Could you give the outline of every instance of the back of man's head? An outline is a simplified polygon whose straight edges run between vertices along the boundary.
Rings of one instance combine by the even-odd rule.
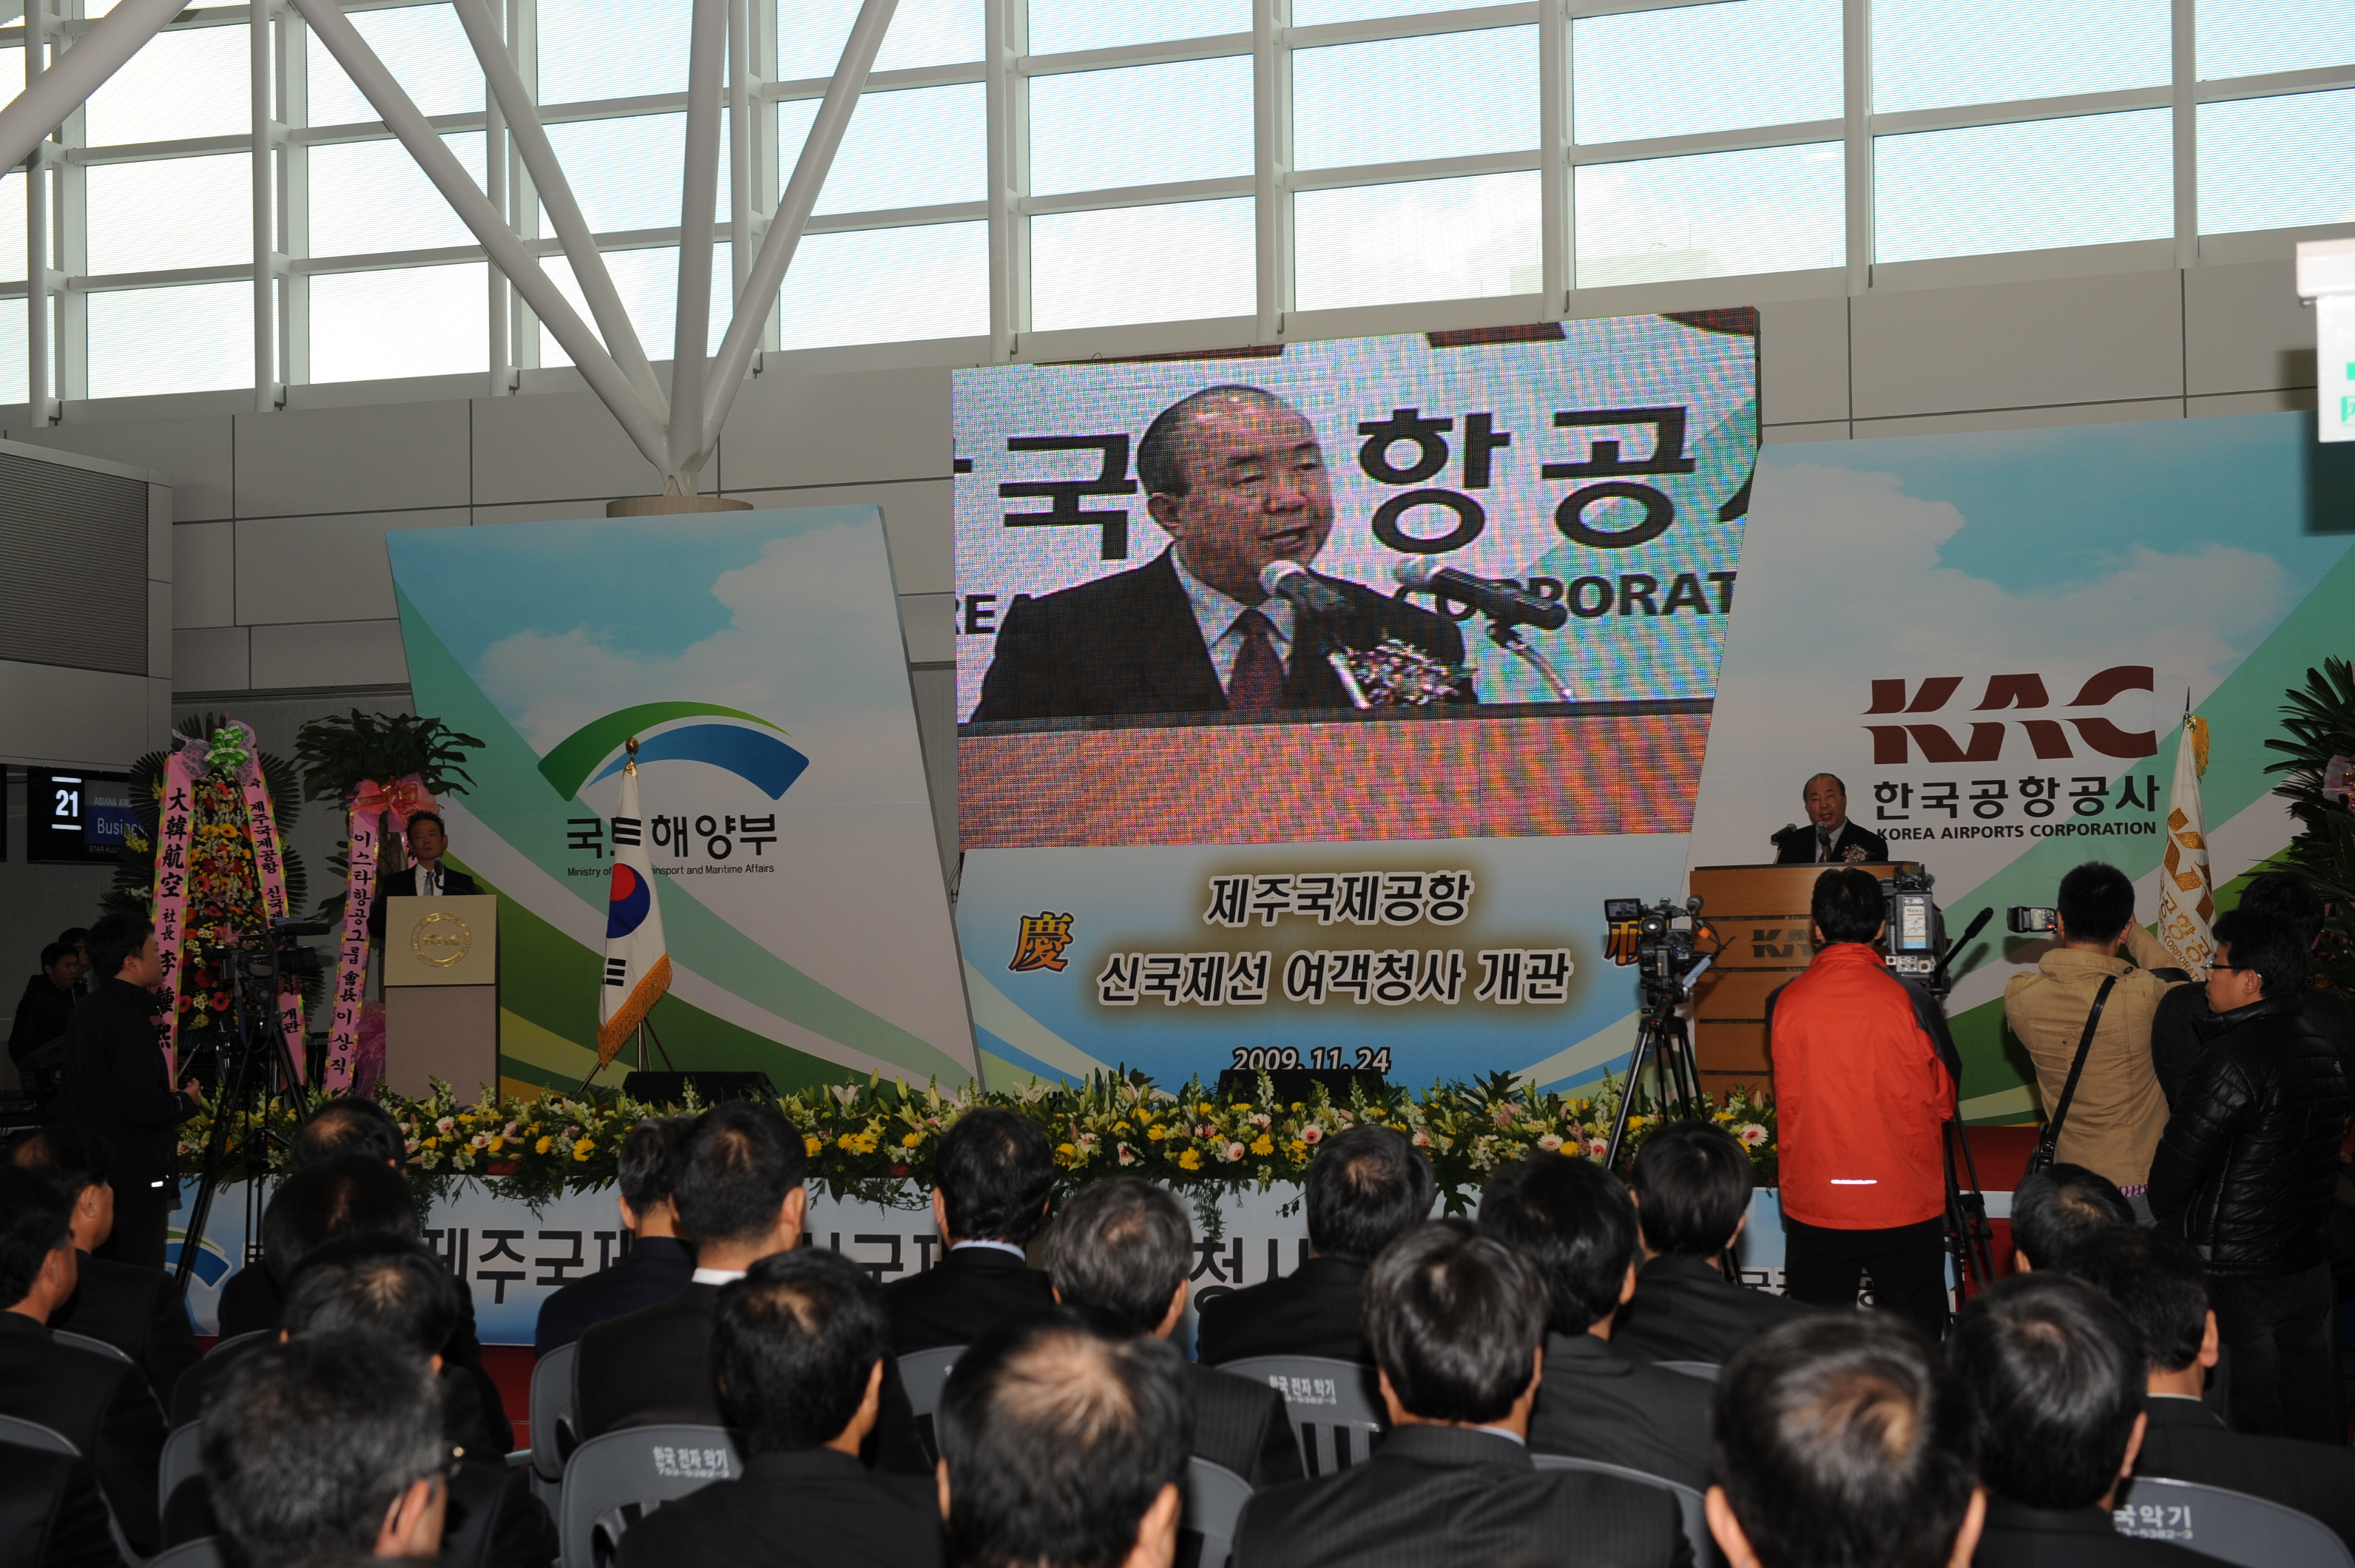
[[[1877,938],[1887,915],[1881,884],[1868,872],[1852,867],[1828,870],[1817,877],[1811,897],[1811,921],[1821,931],[1825,944],[1871,943]]]
[[[2062,878],[2056,899],[2057,911],[2069,940],[2076,942],[2106,943],[2120,937],[2133,919],[2135,897],[2132,881],[2118,869],[2101,862],[2087,862],[2073,869]]]
[[[152,923],[144,917],[134,913],[117,912],[102,915],[90,930],[87,939],[91,965],[99,980],[116,978],[125,962],[142,952],[148,938],[155,933]]]
[[[2219,917],[2211,931],[2219,948],[2228,948],[2231,967],[2260,976],[2264,999],[2297,996],[2310,982],[2313,966],[2310,940],[2304,939],[2301,930],[2282,915],[2242,906]]]
[[[1053,1160],[1044,1134],[1032,1119],[1006,1109],[985,1107],[965,1112],[943,1136],[935,1161],[934,1180],[945,1205],[949,1232],[956,1241],[994,1240],[1025,1246],[1043,1221],[1045,1206],[1055,1181]]]
[[[1539,1271],[1550,1303],[1546,1327],[1553,1333],[1576,1336],[1615,1312],[1636,1245],[1636,1214],[1619,1180],[1595,1161],[1558,1153],[1538,1153],[1500,1173],[1484,1192],[1478,1220],[1478,1232],[1518,1249]]]
[[[421,1360],[442,1353],[463,1315],[456,1283],[437,1257],[423,1243],[392,1236],[361,1235],[333,1239],[305,1254],[290,1279],[282,1325],[291,1335],[350,1331],[368,1333],[409,1350]]]
[[[333,1238],[346,1235],[389,1236],[415,1241],[421,1234],[416,1210],[406,1180],[381,1162],[360,1155],[344,1155],[292,1173],[272,1198],[262,1225],[265,1266],[282,1288],[306,1253]]]
[[[406,1136],[394,1118],[373,1100],[354,1095],[327,1101],[309,1114],[295,1136],[290,1154],[290,1165],[295,1171],[337,1157],[357,1156],[399,1168],[407,1164]]]
[[[2092,1238],[2072,1254],[2066,1271],[2092,1285],[2119,1308],[2139,1335],[2151,1371],[2179,1372],[2190,1368],[2200,1357],[2211,1302],[2200,1261],[2188,1242],[2157,1228],[2115,1227]]]
[[[0,1311],[14,1307],[32,1294],[43,1266],[52,1253],[71,1247],[70,1204],[55,1180],[31,1170],[12,1165],[0,1167]]]
[[[2134,1211],[2116,1186],[2088,1168],[2062,1162],[2019,1180],[2013,1198],[2010,1224],[2013,1245],[2035,1270],[2067,1267],[2073,1253],[2094,1236],[2109,1229],[2136,1224]]]
[[[1148,1517],[1184,1477],[1195,1424],[1179,1355],[1163,1340],[1106,1334],[1066,1310],[1011,1322],[986,1336],[959,1360],[944,1388],[937,1419],[951,1500],[946,1527],[950,1562],[1003,1568],[1119,1568],[1135,1546]]]
[[[1363,1331],[1402,1409],[1430,1421],[1492,1424],[1506,1416],[1531,1382],[1546,1326],[1547,1295],[1538,1271],[1517,1248],[1476,1232],[1467,1221],[1426,1221],[1399,1238],[1377,1258],[1367,1278],[1363,1307]]]
[[[2139,1335],[2122,1312],[2090,1284],[2064,1274],[2043,1272],[2004,1279],[1975,1298],[1957,1316],[1948,1347],[1949,1357],[1971,1391],[1977,1408],[1981,1478],[1996,1495],[2027,1507],[2052,1510],[2080,1509],[2098,1504],[2118,1479],[2147,1386],[2146,1360]]]
[[[1714,1468],[1740,1529],[1764,1568],[1944,1568],[1953,1555],[1975,1491],[1976,1437],[1970,1401],[1959,1380],[1915,1328],[1884,1314],[1840,1314],[1795,1319],[1753,1336],[1726,1364],[1716,1386],[1711,1424]]]
[[[2324,923],[2326,906],[2312,882],[2303,876],[2292,871],[2272,871],[2254,877],[2243,889],[2237,907],[2286,922],[2307,948],[2310,950]]]
[[[635,1125],[623,1138],[617,1157],[619,1194],[634,1211],[643,1214],[671,1198],[673,1186],[673,1166],[681,1141],[692,1119],[681,1115],[648,1119]]]
[[[831,1250],[811,1247],[773,1255],[754,1263],[745,1277],[723,1287],[717,1299],[711,1357],[730,1425],[745,1433],[756,1453],[817,1449],[843,1433],[860,1408],[872,1371],[886,1350],[889,1325],[879,1285],[863,1269]]]
[[[1159,1328],[1192,1262],[1192,1226],[1184,1206],[1165,1189],[1132,1177],[1089,1183],[1062,1206],[1049,1239],[1047,1263],[1053,1285],[1063,1304],[1082,1309],[1110,1331],[1125,1334],[1147,1334]]]
[[[18,1143],[10,1155],[12,1163],[44,1175],[58,1186],[71,1205],[89,1188],[109,1185],[110,1147],[101,1136],[69,1125],[53,1125],[43,1128]]]
[[[1325,1139],[1307,1171],[1305,1200],[1309,1241],[1318,1255],[1367,1264],[1399,1235],[1428,1217],[1436,1196],[1436,1181],[1428,1158],[1401,1133],[1387,1127],[1359,1126]]]
[[[389,1512],[413,1483],[435,1476],[444,1456],[438,1394],[422,1364],[369,1334],[323,1334],[258,1349],[238,1358],[205,1406],[199,1458],[222,1529],[252,1568],[286,1568],[374,1549]]]
[[[773,1104],[741,1100],[726,1102],[702,1114],[683,1135],[672,1168],[673,1192],[681,1231],[697,1245],[750,1241],[773,1231],[787,1196],[803,1184],[808,1157],[804,1140]]]
[[[1756,1182],[1751,1156],[1737,1137],[1710,1122],[1675,1120],[1655,1128],[1636,1152],[1630,1185],[1638,1201],[1637,1214],[1644,1243],[1655,1253],[1702,1259],[1717,1254],[1728,1245],[1749,1208]]]

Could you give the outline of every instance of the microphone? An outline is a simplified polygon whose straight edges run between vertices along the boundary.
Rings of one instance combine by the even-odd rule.
[[[1282,559],[1268,562],[1260,574],[1259,581],[1264,592],[1280,596],[1304,613],[1324,616],[1337,616],[1347,613],[1351,607],[1343,594],[1295,561]]]
[[[1779,831],[1770,835],[1770,841],[1779,848],[1806,836],[1810,829],[1805,828],[1796,824],[1787,824]]]
[[[1469,605],[1503,624],[1529,624],[1549,631],[1561,627],[1570,616],[1567,605],[1538,597],[1506,581],[1480,578],[1449,568],[1436,566],[1428,560],[1414,560],[1399,564],[1394,572],[1395,581],[1409,589],[1455,600]]]

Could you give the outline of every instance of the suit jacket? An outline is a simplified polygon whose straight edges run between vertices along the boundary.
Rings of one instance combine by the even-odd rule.
[[[2027,1508],[1988,1494],[1985,1528],[1973,1558],[1973,1568],[2214,1568],[2217,1560],[2169,1541],[2145,1540],[2115,1532],[2109,1513],[2097,1507],[2069,1510],[2044,1510]]]
[[[1313,1255],[1294,1273],[1251,1287],[1199,1297],[1196,1349],[1200,1361],[1215,1365],[1247,1358],[1268,1356],[1312,1356],[1371,1365],[1375,1358],[1361,1331],[1361,1296],[1369,1264]]]
[[[1662,1255],[1642,1265],[1635,1296],[1619,1312],[1611,1343],[1623,1353],[1642,1360],[1689,1360],[1723,1364],[1742,1343],[1759,1330],[1806,1315],[1813,1309],[1793,1299],[1730,1281],[1702,1259]]]
[[[159,1457],[165,1435],[163,1413],[140,1370],[101,1354],[59,1344],[48,1327],[16,1312],[0,1312],[0,1413],[48,1425],[69,1440],[91,1466],[126,1539],[142,1555],[154,1553],[158,1541],[156,1492]]]
[[[120,1204],[161,1200],[169,1189],[161,1184],[176,1179],[176,1127],[197,1112],[197,1101],[173,1088],[151,1019],[159,1005],[156,994],[119,979],[107,979],[76,1008],[69,1029],[59,1118],[103,1139],[111,1153],[107,1174]]]
[[[35,1050],[66,1034],[79,997],[74,990],[59,988],[44,972],[37,971],[28,980],[15,1013],[8,1045],[10,1059],[21,1067]]]
[[[1713,1384],[1636,1360],[1595,1335],[1547,1335],[1543,1377],[1528,1434],[1531,1450],[1617,1464],[1706,1491],[1710,1483],[1710,1418]]]
[[[822,1449],[752,1454],[740,1478],[714,1483],[662,1506],[633,1525],[620,1541],[615,1568],[671,1568],[677,1564],[759,1563],[777,1568],[833,1568],[838,1564],[859,1564],[863,1568],[939,1568],[943,1528],[932,1478],[873,1473],[847,1455]]]
[[[0,1443],[0,1560],[16,1568],[123,1568],[107,1522],[105,1506],[90,1466],[85,1459]]]
[[[1672,1495],[1624,1478],[1575,1471],[1539,1471],[1523,1447],[1508,1437],[1469,1429],[1416,1424],[1393,1429],[1368,1461],[1332,1475],[1258,1492],[1244,1508],[1235,1541],[1232,1568],[1471,1568],[1518,1561],[1542,1562],[1563,1568],[1642,1568],[1650,1564],[1689,1564],[1692,1559]]]
[[[79,1257],[80,1279],[76,1291],[50,1318],[48,1327],[101,1340],[122,1350],[141,1367],[162,1406],[169,1409],[179,1377],[198,1361],[200,1354],[184,1302],[167,1273],[82,1253]]]
[[[2154,1395],[2146,1401],[2149,1422],[2134,1473],[2214,1486],[2261,1497],[2325,1522],[2355,1550],[2355,1449],[2293,1438],[2233,1432],[2200,1400]]]
[[[672,1298],[690,1282],[694,1267],[693,1253],[686,1243],[672,1237],[650,1237],[636,1241],[618,1262],[599,1273],[568,1284],[544,1301],[537,1319],[535,1354],[544,1356],[577,1340],[587,1327]]]
[[[258,1261],[241,1266],[227,1279],[219,1294],[217,1318],[222,1339],[281,1327],[284,1303],[284,1291],[264,1264]]]
[[[1885,863],[1890,858],[1885,837],[1849,820],[1833,842],[1833,863]],[[1797,831],[1774,838],[1778,849],[1775,864],[1801,864],[1817,862],[1817,842],[1815,826],[1811,822],[1796,825]]]
[[[954,1248],[931,1269],[885,1285],[882,1294],[890,1322],[891,1349],[896,1357],[932,1349],[969,1345],[1003,1322],[1050,1309],[1055,1304],[1049,1276],[1018,1257],[986,1245]]]
[[[449,1501],[441,1552],[433,1561],[442,1568],[548,1568],[560,1549],[557,1528],[547,1509],[531,1490],[529,1470],[496,1461],[470,1459],[446,1470]],[[211,1502],[206,1477],[199,1472],[182,1482],[165,1502],[163,1538],[166,1547],[224,1533]]]
[[[2151,1022],[2150,1038],[2153,1068],[2171,1108],[2179,1099],[2193,1061],[2205,1048],[2208,1035],[2221,1030],[2214,1013],[2208,1008],[2203,986],[2187,985],[2170,989],[2158,1005]],[[2341,993],[2311,987],[2299,993],[2305,1018],[2331,1043],[2350,1083],[2355,1083],[2355,1010]]]
[[[1197,1413],[1192,1456],[1223,1467],[1249,1481],[1255,1489],[1302,1478],[1305,1472],[1297,1437],[1285,1397],[1274,1388],[1196,1362],[1184,1363]]]
[[[581,1441],[625,1427],[671,1424],[727,1425],[710,1361],[713,1314],[719,1285],[690,1283],[670,1300],[592,1325],[581,1334],[574,1365],[574,1408]],[[933,1467],[917,1438],[914,1418],[894,1357],[886,1356],[880,1416],[860,1456],[868,1466],[887,1473],[930,1476]]]
[[[417,896],[417,868],[412,864],[400,871],[388,875],[378,887],[376,901],[369,912],[369,933],[372,941],[380,943],[384,940],[387,916],[387,899],[397,896]],[[464,896],[480,894],[483,891],[471,876],[448,863],[445,858],[442,869],[442,896]]]
[[[1001,622],[974,721],[1114,715],[1225,711],[1231,707],[1168,549],[1145,566],[1041,597],[1017,596]],[[1351,613],[1326,635],[1354,646],[1369,647],[1394,637],[1453,666],[1464,662],[1462,633],[1444,617],[1347,581],[1316,574],[1348,600]],[[1326,639],[1303,634],[1292,641],[1284,704],[1287,708],[1348,708],[1351,701],[1327,660]],[[1463,700],[1476,700],[1465,681]]]

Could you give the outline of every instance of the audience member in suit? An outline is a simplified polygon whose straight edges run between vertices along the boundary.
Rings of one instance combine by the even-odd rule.
[[[141,915],[119,912],[103,916],[91,931],[90,945],[98,976],[92,993],[77,1007],[69,1027],[57,1118],[99,1137],[111,1153],[108,1179],[114,1190],[114,1226],[102,1255],[141,1267],[161,1268],[165,1260],[169,1208],[177,1182],[177,1127],[200,1108],[197,1096],[176,1088],[158,1046],[153,1017],[165,1005],[156,998],[164,969],[152,924]]]
[[[348,1096],[329,1101],[311,1111],[298,1129],[290,1150],[290,1172],[299,1172],[331,1159],[358,1156],[404,1173],[409,1151],[400,1127],[383,1108],[366,1097]],[[283,1301],[283,1279],[293,1265],[290,1260],[287,1269],[273,1275],[270,1268],[247,1265],[230,1275],[221,1292],[218,1318],[224,1337],[278,1327]],[[264,1253],[270,1256],[270,1241],[265,1219]]]
[[[540,1358],[576,1340],[590,1325],[673,1298],[691,1280],[695,1255],[678,1234],[671,1200],[670,1164],[689,1118],[676,1116],[642,1121],[626,1135],[619,1152],[617,1207],[622,1225],[631,1239],[622,1257],[607,1268],[565,1285],[543,1301],[537,1321],[535,1351]]]
[[[1053,1305],[1046,1274],[1030,1267],[1024,1249],[1043,1222],[1054,1180],[1054,1165],[1045,1136],[1032,1119],[1004,1109],[985,1108],[966,1112],[945,1133],[936,1157],[932,1213],[944,1252],[940,1263],[884,1287],[895,1355],[971,1344],[1004,1320]]]
[[[1178,1327],[1187,1302],[1194,1232],[1186,1208],[1165,1189],[1132,1177],[1092,1182],[1066,1202],[1049,1238],[1049,1264],[1056,1299],[1112,1332],[1168,1339]],[[1286,1400],[1277,1389],[1196,1362],[1183,1366],[1196,1416],[1191,1454],[1233,1471],[1257,1488],[1301,1478],[1305,1472]]]
[[[1671,1121],[1653,1131],[1637,1151],[1631,1183],[1644,1257],[1633,1296],[1619,1314],[1611,1343],[1638,1360],[1724,1363],[1753,1333],[1814,1311],[1805,1304],[1726,1278],[1720,1263],[1742,1235],[1756,1179],[1747,1150],[1732,1134],[1708,1122]]]
[[[2010,1221],[2015,1272],[2069,1268],[2075,1253],[2105,1232],[2137,1223],[2133,1210],[2116,1185],[2083,1166],[2057,1162],[2043,1171],[2022,1177],[2013,1195]]]
[[[1758,1332],[1725,1365],[1716,1389],[1712,1424],[1718,1484],[1706,1496],[1710,1531],[1731,1568],[1968,1568],[1981,1534],[1987,1503],[1976,1481],[1977,1435],[1971,1400],[1958,1377],[1914,1327],[1887,1314],[1817,1313]]]
[[[937,1480],[949,1562],[1000,1568],[1169,1568],[1176,1552],[1192,1419],[1178,1355],[1165,1340],[1104,1332],[1067,1308],[1012,1319],[961,1356],[944,1388],[938,1415],[943,1445]]]
[[[1535,1266],[1546,1292],[1547,1317],[1543,1377],[1527,1435],[1532,1450],[1618,1464],[1702,1490],[1710,1485],[1710,1383],[1625,1355],[1613,1341],[1614,1315],[1636,1290],[1636,1220],[1625,1189],[1606,1168],[1590,1159],[1559,1153],[1537,1153],[1497,1175],[1482,1195],[1479,1231],[1518,1250]]]
[[[666,1504],[632,1526],[620,1543],[617,1568],[670,1568],[673,1564],[749,1563],[815,1568],[851,1563],[880,1568],[937,1568],[942,1557],[938,1486],[931,1477],[871,1473],[858,1456],[879,1417],[885,1372],[888,1321],[876,1283],[859,1267],[832,1251],[810,1249],[766,1256],[719,1293],[712,1323],[713,1364],[726,1416],[747,1451],[742,1474]]]
[[[410,865],[384,878],[369,914],[369,930],[372,942],[384,942],[388,912],[387,899],[398,896],[465,896],[480,894],[483,890],[467,873],[442,863],[450,843],[441,816],[429,811],[410,816],[405,834]]]
[[[136,1367],[100,1353],[59,1343],[47,1320],[74,1293],[79,1256],[72,1243],[68,1200],[51,1180],[18,1167],[0,1166],[0,1413],[48,1426],[67,1439],[91,1466],[124,1537],[135,1552],[150,1555],[157,1546],[156,1471],[165,1434],[162,1413],[145,1378]]]
[[[77,1128],[53,1125],[21,1142],[12,1153],[13,1162],[45,1174],[58,1183],[72,1205],[70,1225],[79,1259],[76,1293],[49,1318],[49,1327],[97,1339],[119,1349],[139,1365],[160,1402],[168,1409],[177,1379],[200,1357],[185,1303],[167,1273],[92,1255],[107,1242],[113,1223],[113,1190],[106,1177],[111,1157],[101,1140]]]
[[[726,1418],[712,1371],[713,1311],[721,1287],[744,1277],[755,1262],[801,1246],[807,1198],[803,1183],[807,1153],[802,1137],[773,1105],[731,1100],[701,1115],[682,1136],[673,1165],[673,1201],[680,1228],[698,1259],[689,1283],[672,1299],[590,1326],[579,1340],[574,1367],[575,1413],[582,1441],[629,1426],[667,1424],[724,1424]],[[897,1473],[929,1473],[895,1360],[886,1358],[879,1418],[860,1453],[871,1466]]]
[[[1198,1304],[1197,1354],[1211,1365],[1265,1355],[1317,1357],[1370,1364],[1373,1359],[1362,1325],[1361,1300],[1367,1273],[1374,1258],[1395,1238],[1430,1215],[1437,1185],[1428,1160],[1401,1132],[1371,1126],[1352,1128],[1326,1138],[1311,1164],[1305,1183],[1305,1204],[1311,1255],[1295,1273],[1241,1290],[1204,1295]]]
[[[2110,1510],[2121,1483],[2132,1471],[2147,1428],[2143,1406],[2146,1362],[2138,1333],[2117,1307],[2083,1279],[2050,1271],[2006,1278],[1974,1298],[1955,1318],[1946,1349],[1977,1404],[1980,1477],[1988,1492],[1986,1524],[1973,1560],[1977,1568],[2105,1568],[2109,1566],[2213,1563],[2188,1548],[2115,1533]]]
[[[2137,1328],[2147,1360],[2145,1409],[2149,1419],[2134,1473],[2210,1485],[2262,1497],[2324,1521],[2355,1550],[2355,1451],[2340,1446],[2264,1435],[2235,1433],[2201,1402],[2204,1370],[2214,1365],[2219,1353],[2219,1333],[2200,1261],[2188,1243],[2162,1230],[2120,1227],[2096,1238],[2074,1254],[2067,1270],[2107,1295]]]
[[[16,1568],[123,1568],[91,1468],[84,1459],[0,1442],[0,1560]]]
[[[1522,1561],[1627,1568],[1691,1562],[1677,1504],[1668,1491],[1614,1477],[1576,1470],[1539,1470],[1527,1451],[1529,1419],[1545,1368],[1546,1286],[1523,1253],[1458,1220],[1422,1223],[1384,1250],[1367,1276],[1365,1316],[1391,1429],[1369,1460],[1329,1476],[1257,1492],[1244,1508],[1234,1543],[1233,1567],[1451,1568]]]
[[[449,1494],[437,1392],[423,1363],[377,1333],[311,1334],[242,1356],[204,1417],[199,1460],[229,1543],[250,1568],[301,1568],[349,1556],[436,1559],[442,1546]]]

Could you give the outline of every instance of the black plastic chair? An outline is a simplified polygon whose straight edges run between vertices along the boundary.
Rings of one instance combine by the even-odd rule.
[[[2113,1523],[2118,1534],[2175,1542],[2208,1556],[2250,1568],[2355,1568],[2355,1557],[2337,1533],[2317,1519],[2270,1500],[2217,1487],[2162,1477],[2133,1477],[2114,1505]]]

